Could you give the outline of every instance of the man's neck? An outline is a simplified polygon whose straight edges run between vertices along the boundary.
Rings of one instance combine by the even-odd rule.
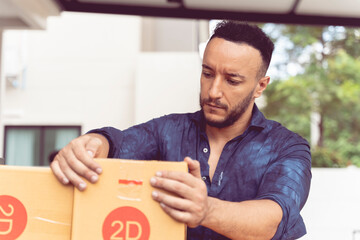
[[[211,125],[206,125],[206,134],[207,134],[210,146],[210,155],[208,160],[209,168],[209,174],[211,182],[223,149],[227,142],[240,135],[243,134],[249,125],[251,120],[252,114],[253,105],[251,105],[244,113],[235,123],[230,126],[222,128],[218,128],[210,126]]]
[[[233,124],[227,127],[221,128],[213,127],[207,124],[206,127],[206,133],[210,141],[218,142],[222,142],[225,143],[238,136],[244,133],[250,123],[252,115],[253,105],[248,108],[240,118]]]

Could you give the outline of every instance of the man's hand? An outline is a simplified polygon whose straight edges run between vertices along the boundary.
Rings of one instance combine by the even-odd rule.
[[[90,182],[94,183],[98,180],[98,176],[102,171],[101,166],[92,159],[95,157],[107,157],[109,149],[109,145],[107,140],[104,136],[97,134],[85,134],[73,140],[58,153],[52,162],[50,166],[54,174],[58,179],[58,180],[64,184],[72,183],[75,186],[81,191],[86,188],[86,184],[82,177],[86,178]]]
[[[187,157],[183,160],[188,163],[189,173],[166,171],[157,172],[155,177],[151,178],[150,182],[153,187],[167,191],[174,195],[171,195],[155,190],[152,194],[153,199],[159,202],[163,210],[169,215],[177,221],[185,223],[190,227],[196,227],[201,224],[207,215],[208,207],[207,187],[201,178],[200,167],[199,162]]]

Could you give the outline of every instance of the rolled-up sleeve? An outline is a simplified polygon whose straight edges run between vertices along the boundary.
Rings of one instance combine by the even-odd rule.
[[[310,148],[307,142],[301,138],[296,137],[289,140],[279,150],[279,154],[276,159],[270,163],[262,179],[259,190],[257,195],[257,199],[269,199],[275,201],[281,206],[283,213],[283,218],[273,239],[296,239],[306,234],[306,229],[302,218],[300,212],[307,200],[310,188],[311,176],[311,157]]]
[[[152,120],[152,121],[131,127],[131,128],[125,130],[121,130],[111,127],[106,127],[89,131],[88,133],[97,133],[102,135],[108,139],[109,145],[109,151],[108,158],[114,158],[133,159],[142,160],[159,159],[159,143],[158,132],[159,120]]]

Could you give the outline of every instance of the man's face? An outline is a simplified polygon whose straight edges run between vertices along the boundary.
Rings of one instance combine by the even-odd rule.
[[[208,44],[205,51],[203,61],[201,79],[201,83],[200,104],[205,116],[208,125],[219,128],[227,127],[238,121],[254,102],[255,98],[260,96],[263,89],[261,85],[261,80],[258,79],[259,70],[262,64],[262,58],[258,50],[246,44],[241,44],[235,43],[219,38],[213,38]]]

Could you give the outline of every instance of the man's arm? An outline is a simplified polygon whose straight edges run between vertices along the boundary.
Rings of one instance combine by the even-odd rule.
[[[199,163],[186,157],[185,159],[189,166],[190,173],[166,172],[165,171],[157,173],[157,177],[152,178],[151,183],[154,187],[168,191],[176,194],[176,196],[170,195],[157,191],[153,191],[153,198],[158,201],[165,212],[166,212],[177,221],[186,223],[190,227],[194,227],[202,225],[232,239],[272,239],[282,218],[282,209],[278,204],[271,200],[255,200],[239,202],[228,202],[213,198],[207,196],[207,191],[205,183],[201,180]]]
[[[271,239],[275,234],[282,217],[282,209],[277,203],[271,200],[252,200],[240,202],[229,202],[209,197],[208,202],[209,209],[207,216],[201,224],[202,225],[232,239]]]
[[[86,188],[86,184],[83,178],[86,178],[90,182],[94,183],[98,180],[98,176],[102,171],[101,166],[92,159],[95,158],[105,158],[108,156],[109,148],[109,144],[106,138],[100,134],[90,133],[81,136],[73,140],[60,151],[56,156],[50,166],[54,174],[58,179],[58,180],[64,184],[72,183],[75,186],[80,190],[84,190]]]
[[[93,160],[93,158],[114,158],[137,159],[155,159],[158,154],[158,142],[157,131],[159,127],[159,122],[154,120],[146,123],[135,126],[123,131],[111,127],[107,127],[93,130],[88,133],[73,140],[58,153],[51,165],[51,169],[60,182],[64,184],[71,183],[81,191],[86,188],[86,182],[82,179],[84,178],[93,183],[97,182],[99,175],[102,171],[100,165]]]

